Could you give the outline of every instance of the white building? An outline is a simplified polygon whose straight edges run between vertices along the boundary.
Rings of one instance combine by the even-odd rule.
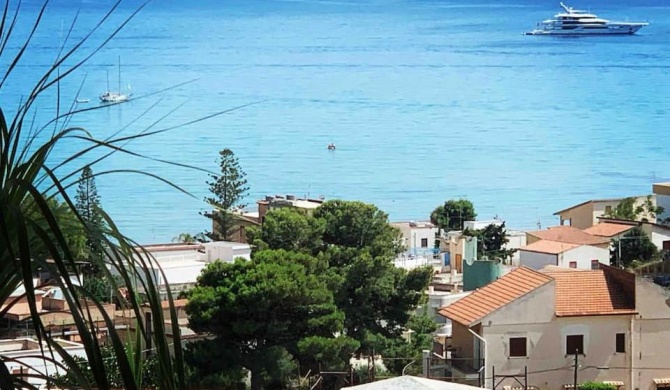
[[[405,246],[407,253],[415,256],[420,255],[432,255],[435,247],[435,241],[440,229],[429,221],[404,221],[402,222],[395,222],[390,223],[401,231],[403,238],[403,245]]]
[[[520,261],[520,265],[538,270],[550,265],[566,268],[589,269],[598,269],[600,263],[610,265],[610,254],[609,249],[587,245],[584,245],[546,240],[539,240],[519,249]]]
[[[471,378],[480,380],[488,389],[519,385],[511,376],[521,376],[528,372],[528,387],[551,390],[571,389],[576,378],[578,386],[588,381],[606,382],[627,390],[666,390],[670,381],[670,310],[666,291],[661,287],[625,271],[605,266],[598,270],[574,270],[550,267],[540,272],[522,266],[439,312],[452,321],[452,376],[456,381]],[[578,366],[577,374],[573,369],[576,362]],[[499,379],[494,380],[494,371]]]
[[[36,340],[28,338],[21,338],[19,339],[10,339],[0,340],[0,357],[10,373],[19,376],[32,385],[36,387],[46,384],[46,379],[32,377],[35,375],[48,376],[56,374],[62,375],[66,373],[63,369],[59,369],[57,365],[50,361],[51,357],[48,346],[43,344],[44,356],[39,344]],[[57,339],[55,341],[59,345],[71,356],[77,356],[87,358],[83,344]],[[59,355],[54,350],[54,356],[58,361]]]
[[[192,287],[197,282],[197,278],[208,263],[218,260],[225,262],[231,262],[238,258],[250,260],[251,252],[251,246],[247,244],[224,241],[205,243],[187,243],[148,245],[143,247],[144,251],[148,252],[150,256],[143,256],[144,261],[152,270],[152,278],[164,298],[166,297],[168,284],[174,296],[181,291]],[[141,249],[136,248],[139,252]]]

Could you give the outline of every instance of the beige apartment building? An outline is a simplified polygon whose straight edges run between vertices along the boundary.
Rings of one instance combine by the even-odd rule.
[[[487,388],[493,388],[494,375],[522,375],[528,371],[528,385],[538,389],[564,390],[573,386],[576,354],[578,358],[577,376],[578,384],[588,381],[610,382],[620,389],[641,390],[667,389],[670,377],[670,301],[662,288],[625,271],[603,265],[597,270],[579,270],[548,267],[539,272],[522,266],[464,298],[440,310],[440,314],[452,321],[453,327],[450,350],[451,374],[455,380],[470,383],[478,379]],[[520,385],[511,378],[505,379],[498,376],[496,380],[497,388]]]
[[[570,207],[559,211],[555,213],[560,219],[560,225],[568,225],[580,229],[585,229],[597,224],[600,220],[597,218],[607,215],[615,209],[624,198],[616,198],[614,199],[604,199],[590,200]],[[647,196],[636,196],[636,205],[641,205],[647,200]],[[640,216],[641,220],[643,218],[651,222],[656,222],[656,218],[645,214]],[[656,206],[656,196],[651,196],[652,203]]]

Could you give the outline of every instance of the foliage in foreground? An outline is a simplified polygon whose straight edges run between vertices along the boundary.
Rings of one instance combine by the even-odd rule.
[[[101,359],[103,360],[105,372],[110,387],[115,388],[122,388],[124,385],[123,378],[119,369],[119,365],[116,358],[115,351],[111,346],[103,346],[101,349]],[[140,369],[141,389],[151,389],[158,388],[159,384],[158,375],[159,375],[158,368],[159,361],[155,355],[150,355],[142,359],[142,363]],[[76,387],[80,386],[81,380],[71,372],[60,375],[53,375],[50,379],[51,384],[63,388]],[[84,375],[87,382],[91,383],[95,383],[95,379],[92,372],[88,368],[88,360],[79,356],[73,356],[74,363]],[[126,354],[135,353],[125,347]]]
[[[102,229],[87,216],[84,208],[77,208],[68,191],[96,175],[84,173],[82,182],[78,178],[87,166],[93,166],[113,154],[140,156],[123,148],[129,141],[168,130],[154,129],[148,133],[145,128],[137,134],[98,139],[82,128],[66,127],[76,113],[95,109],[77,110],[73,104],[68,110],[68,102],[49,102],[50,107],[56,107],[56,117],[44,124],[34,123],[39,98],[53,91],[59,100],[59,84],[79,68],[121,30],[144,6],[137,9],[106,36],[96,42],[99,30],[109,31],[108,25],[119,4],[115,3],[98,21],[92,21],[90,35],[83,31],[81,40],[72,42],[70,33],[75,29],[76,17],[63,39],[61,48],[55,50],[52,65],[46,68],[31,90],[19,91],[24,98],[20,101],[4,101],[0,114],[0,302],[6,302],[19,287],[23,287],[30,311],[30,319],[36,338],[44,347],[44,359],[68,372],[68,377],[77,388],[109,389],[114,382],[129,390],[142,388],[143,357],[139,352],[146,341],[151,340],[155,358],[156,386],[166,390],[186,388],[179,330],[173,303],[170,299],[169,319],[165,317],[147,256],[141,256],[134,242],[118,231],[113,220],[101,210],[96,220],[103,219]],[[114,292],[119,287],[107,266],[115,269],[129,290],[130,306],[136,318],[143,319],[139,288],[153,317],[152,327],[148,328],[143,321],[138,321],[132,352],[127,349],[121,333],[116,330],[113,319],[104,314],[103,326],[109,329],[108,346],[103,346],[87,305],[80,305],[82,298],[101,310],[102,299],[91,291],[77,286],[67,275],[78,268],[80,259],[88,259],[112,285]],[[31,41],[36,34],[44,33],[41,23],[48,8],[48,0],[40,7],[19,7],[16,2],[6,1],[0,20],[0,59],[2,64],[0,90],[14,78],[25,78],[26,74],[19,71],[34,46]],[[35,268],[48,272],[53,276],[53,283],[62,290],[74,322],[71,331],[76,332],[85,350],[87,364],[83,365],[47,332],[37,304],[33,275]],[[9,371],[17,363],[3,358],[0,364],[0,389],[31,388],[36,379],[47,379],[49,374],[34,369],[27,381],[21,375]],[[37,9],[37,13],[27,35],[12,34],[18,20],[22,23],[32,23],[22,13]],[[113,380],[106,374],[106,354],[117,364],[119,376]],[[84,145],[70,154],[55,153],[64,144]],[[91,252],[98,251],[102,246],[107,250],[108,264],[103,264],[100,256],[91,256]],[[171,329],[173,345],[169,345],[166,335],[166,319]],[[0,318],[12,307],[10,303],[0,311]],[[128,170],[143,175],[154,177],[141,171]]]
[[[310,350],[311,357],[323,352],[324,356],[348,356],[357,348],[358,344],[343,336],[336,338],[335,334],[341,330],[344,317],[334,304],[332,294],[313,271],[316,266],[316,260],[307,255],[292,255],[283,251],[258,252],[253,261],[238,260],[233,263],[216,262],[208,265],[198,280],[198,286],[189,293],[188,313],[190,326],[194,331],[215,335],[215,339],[201,342],[192,348],[205,348],[214,344],[219,363],[229,365],[221,367],[224,371],[244,368],[251,372],[251,388],[255,390],[262,388],[265,381],[264,374],[282,373],[281,365],[289,355],[295,359],[309,359],[300,352]],[[273,379],[279,375],[269,375]]]
[[[389,223],[387,215],[376,207],[365,203],[335,200],[325,202],[311,214],[292,208],[275,209],[267,213],[264,223],[259,229],[248,229],[248,239],[255,247],[251,261],[212,265],[200,276],[197,287],[189,293],[187,311],[192,329],[210,333],[215,338],[190,345],[186,353],[187,362],[204,377],[210,378],[218,372],[239,373],[242,368],[251,371],[252,389],[285,385],[296,372],[341,371],[348,371],[351,355],[365,356],[372,353],[414,359],[427,340],[428,326],[412,314],[420,303],[432,275],[432,268],[422,268],[408,271],[395,267],[393,261],[402,248],[399,231]],[[401,337],[410,326],[420,335],[409,344]],[[394,373],[400,374],[403,366],[398,363],[391,366]],[[203,359],[205,351],[211,355],[212,359]]]

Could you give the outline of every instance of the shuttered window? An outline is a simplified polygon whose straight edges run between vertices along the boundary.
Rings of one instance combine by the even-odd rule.
[[[616,352],[619,353],[625,353],[625,333],[617,333],[616,336]]]
[[[567,335],[566,338],[566,354],[573,355],[577,353],[584,354],[584,342],[583,344],[584,339],[583,335]]]
[[[510,348],[509,357],[527,357],[527,341],[526,337],[514,337],[509,339],[509,346]]]

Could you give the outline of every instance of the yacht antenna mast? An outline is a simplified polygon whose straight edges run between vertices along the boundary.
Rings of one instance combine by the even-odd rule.
[[[572,7],[570,7],[566,6],[563,2],[560,2],[560,6],[568,13],[572,13]]]

